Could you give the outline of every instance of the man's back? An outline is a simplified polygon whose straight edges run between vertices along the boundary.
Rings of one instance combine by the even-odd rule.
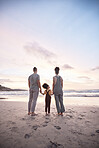
[[[39,79],[40,81],[40,78],[38,74],[37,73],[33,73],[33,74],[29,76],[28,80],[30,81],[30,89],[33,89],[33,91],[38,91],[39,90],[38,81]]]

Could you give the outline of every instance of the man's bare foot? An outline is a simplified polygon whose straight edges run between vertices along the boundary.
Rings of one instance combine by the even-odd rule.
[[[28,116],[29,115],[32,113],[28,112]]]
[[[62,113],[58,113],[58,116],[62,115],[60,114]]]

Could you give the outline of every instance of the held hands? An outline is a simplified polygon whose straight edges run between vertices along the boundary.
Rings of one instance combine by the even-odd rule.
[[[42,93],[42,89],[40,89],[40,93]]]
[[[45,93],[42,93],[42,89],[40,89],[40,93],[43,95],[47,93],[43,92]],[[53,91],[50,91],[50,95],[53,95],[54,94]]]
[[[42,94],[42,89],[40,89],[40,92],[43,96],[44,94],[43,92]]]
[[[54,94],[52,89],[51,94],[52,96]]]

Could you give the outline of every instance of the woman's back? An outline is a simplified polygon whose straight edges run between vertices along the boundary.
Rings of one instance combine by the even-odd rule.
[[[54,86],[54,90],[53,90],[55,95],[57,95],[61,94],[62,95],[63,94],[62,87],[62,82],[61,84],[62,79],[61,76],[55,76],[54,78],[55,82],[56,82]]]

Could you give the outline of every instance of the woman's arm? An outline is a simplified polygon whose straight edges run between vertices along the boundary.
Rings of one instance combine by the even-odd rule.
[[[53,93],[50,89],[49,94],[50,96],[54,94]]]
[[[63,79],[61,77],[61,83],[63,89]]]

